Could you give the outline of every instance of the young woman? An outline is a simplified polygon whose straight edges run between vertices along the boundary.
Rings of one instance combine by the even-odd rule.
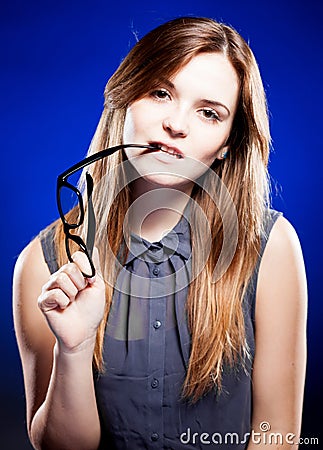
[[[93,258],[96,274],[89,277],[89,259],[84,252],[71,250],[70,260],[66,257],[65,240],[66,229],[59,220],[47,228],[24,249],[17,262],[14,277],[14,316],[25,381],[28,432],[35,449],[193,449],[214,446],[222,448],[269,448],[269,429],[274,448],[296,448],[300,431],[305,361],[306,283],[301,249],[294,229],[281,214],[269,208],[267,167],[270,139],[265,96],[257,65],[251,50],[239,34],[230,27],[205,18],[178,18],[158,27],[137,43],[106,85],[104,110],[88,154],[119,144],[135,144],[139,147],[126,147],[85,167],[92,177],[94,185],[92,199],[97,225]],[[74,233],[86,239],[86,212],[85,221]],[[76,206],[70,217],[78,213]]]

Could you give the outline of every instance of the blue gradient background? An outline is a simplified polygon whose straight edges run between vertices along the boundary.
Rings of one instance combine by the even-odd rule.
[[[221,2],[206,0],[195,1],[131,2],[77,1],[14,1],[0,2],[1,66],[1,223],[1,294],[0,335],[1,339],[0,402],[1,449],[30,449],[25,433],[24,400],[21,368],[14,334],[11,307],[11,284],[13,267],[20,251],[39,230],[56,218],[55,185],[57,174],[84,156],[102,109],[104,84],[135,41],[134,32],[141,36],[162,22],[179,15],[199,15],[213,17],[232,25],[249,41],[259,63],[268,96],[274,151],[271,156],[270,167],[274,187],[273,202],[275,208],[281,210],[297,229],[303,248],[309,284],[308,367],[304,409],[303,436],[319,436],[320,426],[318,409],[322,403],[321,317],[322,243],[321,235],[322,225],[321,209],[322,179],[322,70],[322,5],[318,0],[298,1],[244,1],[232,0]]]

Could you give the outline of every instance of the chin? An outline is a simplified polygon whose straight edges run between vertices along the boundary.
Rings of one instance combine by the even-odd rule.
[[[142,182],[149,184],[152,189],[160,188],[164,188],[177,189],[183,191],[187,191],[192,189],[193,184],[192,182],[177,175],[165,174],[153,174],[149,175],[146,175],[141,178]]]

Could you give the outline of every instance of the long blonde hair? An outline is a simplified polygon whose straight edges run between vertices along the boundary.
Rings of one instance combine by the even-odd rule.
[[[248,351],[246,341],[242,303],[258,257],[264,212],[269,203],[269,190],[267,167],[270,144],[270,138],[266,99],[258,67],[252,52],[246,42],[233,28],[207,18],[182,17],[168,22],[151,31],[136,44],[123,61],[106,85],[104,109],[89,150],[89,155],[108,147],[122,143],[123,128],[127,107],[156,86],[161,79],[170,78],[196,55],[205,52],[220,52],[226,56],[235,69],[240,81],[239,102],[229,139],[230,155],[223,161],[216,161],[211,168],[223,182],[230,194],[236,209],[239,228],[237,247],[229,268],[216,283],[212,283],[212,275],[222,248],[223,236],[223,223],[220,213],[203,188],[195,186],[192,193],[195,202],[204,211],[211,229],[211,253],[203,269],[189,285],[187,303],[187,318],[192,340],[190,359],[186,377],[183,387],[183,395],[195,401],[211,389],[213,381],[221,388],[223,366],[228,365],[232,366],[247,357]],[[124,157],[123,152],[119,152],[94,164],[90,168],[95,184],[101,182],[100,195],[94,195],[93,201],[98,222],[96,237],[105,279],[116,280],[118,271],[112,259],[120,250],[123,239],[122,225],[131,201],[130,191],[125,179],[126,175],[120,167]],[[101,371],[103,367],[102,353],[104,333],[113,295],[113,283],[107,283],[105,316],[99,328],[94,356],[94,366]],[[59,264],[66,262],[63,227],[58,222],[55,237]],[[203,233],[192,233],[192,260],[193,268],[199,252],[203,247]],[[200,225],[193,215],[191,227],[198,229]],[[121,185],[127,186],[119,192]]]

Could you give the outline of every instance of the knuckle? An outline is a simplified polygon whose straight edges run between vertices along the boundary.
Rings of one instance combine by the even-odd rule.
[[[69,263],[61,268],[59,272],[57,272],[56,284],[63,286],[69,285],[69,284],[74,282],[80,277],[81,273],[81,272],[78,266],[74,263]]]
[[[41,294],[38,298],[38,306],[41,311],[46,311],[44,310],[48,309],[48,306],[51,302],[51,293],[47,291],[43,294]]]
[[[64,308],[70,303],[69,299],[60,288],[55,288],[39,296],[38,301],[38,305],[41,310],[45,312],[51,309],[53,309],[57,307]]]
[[[69,290],[68,297],[69,295],[70,299],[74,299],[78,293],[79,292],[78,288],[74,285],[71,285],[71,286]]]
[[[77,280],[82,274],[79,266],[78,265],[78,261],[74,261],[74,259],[73,258],[73,262],[68,264],[62,267],[62,268],[67,276],[73,280]]]
[[[76,263],[71,263],[69,269],[69,271],[70,275],[76,277],[80,275],[81,273],[80,269],[77,265]]]
[[[67,280],[68,282],[68,276],[64,271],[60,271],[62,272],[57,273],[56,280],[56,282],[58,285],[62,285],[66,283]]]
[[[77,291],[85,287],[85,282],[84,277],[81,271],[81,268],[76,264],[71,264],[71,267],[69,267],[69,275],[71,280]]]
[[[50,283],[50,281],[49,281],[43,285],[41,290],[41,294],[38,298],[39,302],[40,300],[40,299],[47,291],[49,287]]]
[[[63,283],[65,282],[66,277],[63,270],[63,267],[56,272],[51,275],[48,280],[42,287],[42,294],[44,294],[48,291],[52,290]]]
[[[38,298],[37,301],[38,307],[41,308],[44,300],[44,295],[45,294],[41,293]]]
[[[85,260],[83,259],[87,257],[86,256],[84,252],[80,251],[75,251],[77,252],[73,253],[72,257],[73,261],[77,262],[80,261],[80,262]]]

